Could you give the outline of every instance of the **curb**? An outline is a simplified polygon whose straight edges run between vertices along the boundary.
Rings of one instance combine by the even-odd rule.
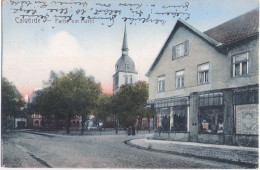
[[[39,135],[49,137],[51,138],[56,136],[54,135],[48,134],[35,132],[31,131],[22,131],[23,133],[27,133]]]
[[[218,157],[208,157],[194,153],[182,153],[177,151],[163,150],[152,148],[152,146],[145,147],[143,146],[138,145],[131,143],[132,142],[130,141],[134,139],[132,139],[128,140],[124,141],[124,143],[132,147],[139,148],[137,149],[142,149],[150,151],[164,153],[178,155],[180,156],[193,157],[207,160],[220,161],[218,162],[229,163],[239,165],[246,166],[248,168],[258,168],[258,162],[254,163],[256,164],[245,162],[241,162],[240,160],[236,161],[224,159],[222,159]]]

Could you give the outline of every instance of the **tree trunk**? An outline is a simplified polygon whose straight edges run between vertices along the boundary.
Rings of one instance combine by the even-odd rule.
[[[154,131],[155,123],[155,117],[153,117],[153,129]]]
[[[150,118],[148,116],[147,120],[148,118],[148,128],[150,134]]]
[[[14,116],[13,125],[13,129],[15,129],[15,114]]]
[[[117,117],[115,123],[116,121],[116,134],[118,134],[118,119]]]
[[[69,116],[67,120],[67,128],[66,126],[67,134],[71,133],[70,132],[70,125],[71,117]]]
[[[81,127],[81,135],[83,135],[84,134],[84,130],[85,126],[86,118],[85,116],[82,116]]]

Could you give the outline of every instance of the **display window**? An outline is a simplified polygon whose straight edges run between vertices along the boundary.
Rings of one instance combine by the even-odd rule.
[[[208,107],[206,108],[200,108],[199,115],[199,121],[200,129],[200,133],[221,134],[222,132],[223,134],[224,127],[223,125],[224,121],[224,117],[223,108],[221,107]]]

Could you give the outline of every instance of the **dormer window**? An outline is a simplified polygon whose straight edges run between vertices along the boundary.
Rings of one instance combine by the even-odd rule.
[[[126,70],[130,70],[130,64],[125,64],[125,68]]]
[[[189,42],[188,40],[182,43],[172,47],[172,58],[173,60],[178,58],[181,57],[188,55],[189,51]]]
[[[116,71],[118,71],[119,67],[120,66],[116,65]]]

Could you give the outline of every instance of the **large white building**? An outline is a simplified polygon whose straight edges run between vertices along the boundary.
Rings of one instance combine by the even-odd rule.
[[[149,97],[148,104],[157,111],[157,125],[158,131],[154,133],[156,139],[187,141],[203,143],[225,144],[258,147],[259,88],[259,10],[257,9],[237,17],[204,32],[199,31],[191,25],[180,19],[177,22],[159,54],[150,68],[147,74],[149,78]]]
[[[135,64],[133,60],[128,56],[128,50],[127,37],[126,26],[125,26],[122,49],[122,54],[121,56],[116,63],[115,68],[115,73],[113,76],[113,91],[114,93],[118,91],[121,86],[125,84],[133,84],[137,82],[138,78],[138,73],[135,68]]]

